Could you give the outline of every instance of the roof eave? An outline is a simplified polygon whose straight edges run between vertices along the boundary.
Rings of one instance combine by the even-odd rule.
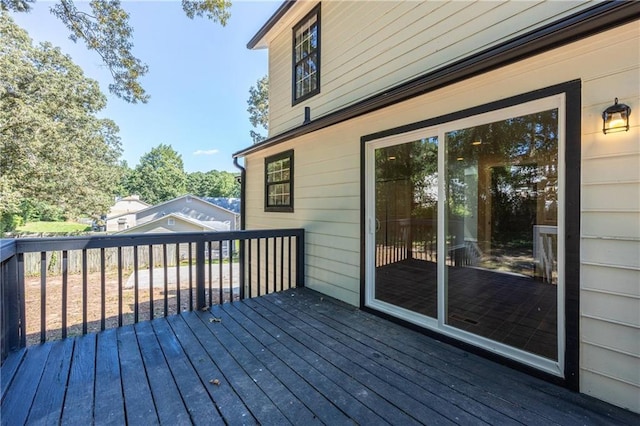
[[[298,0],[285,0],[275,12],[252,38],[247,44],[247,49],[261,49],[267,47],[265,37],[271,30],[282,18],[296,2]]]

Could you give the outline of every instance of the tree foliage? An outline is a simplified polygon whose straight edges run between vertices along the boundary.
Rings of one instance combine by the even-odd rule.
[[[249,106],[248,106],[247,110],[250,114],[249,118],[250,122],[254,128],[268,129],[269,109],[268,84],[268,77],[266,74],[265,76],[256,81],[256,86],[252,86],[249,90],[250,96],[247,102]],[[266,139],[266,137],[251,129],[250,134],[255,144]]]
[[[141,199],[150,204],[157,204],[185,194],[187,178],[184,168],[183,161],[181,155],[173,149],[171,145],[161,144],[142,156],[139,163],[132,172],[127,183],[130,193],[139,195]]]
[[[78,8],[73,0],[60,0],[50,8],[52,13],[63,22],[70,32],[70,39],[76,42],[80,40],[84,42],[87,48],[96,52],[112,74],[113,83],[109,85],[110,92],[128,102],[135,103],[148,101],[149,97],[139,81],[148,72],[148,67],[133,54],[133,30],[129,23],[129,16],[122,7],[119,0],[90,0],[88,7]],[[226,0],[182,0],[183,11],[190,18],[205,17],[224,26],[230,17],[229,10],[231,3]],[[0,11],[28,12],[35,0],[0,0]]]
[[[121,151],[117,125],[110,120],[97,118],[95,114],[106,106],[106,97],[101,93],[97,82],[84,76],[83,71],[49,42],[34,46],[26,31],[17,26],[6,12],[0,11],[0,148],[2,152],[0,159],[0,211],[5,223],[12,223],[7,217],[32,211],[36,205],[43,211],[52,211],[55,216],[72,217],[80,215],[97,216],[107,210],[112,200],[114,182],[120,181],[118,163]]]
[[[236,198],[240,196],[240,187],[235,174],[229,172],[213,170],[208,172],[197,172],[189,173],[187,177],[187,192],[200,197],[232,197]]]

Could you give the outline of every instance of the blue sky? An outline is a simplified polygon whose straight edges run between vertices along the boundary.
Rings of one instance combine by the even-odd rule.
[[[249,90],[268,70],[267,50],[248,50],[245,45],[280,5],[281,1],[233,1],[230,20],[225,27],[203,18],[188,19],[183,12],[179,1],[125,1],[121,3],[130,16],[130,22],[134,30],[134,54],[149,66],[149,71],[142,81],[143,86],[152,99],[146,104],[128,104],[107,92],[111,77],[96,53],[87,50],[80,41],[76,44],[68,39],[68,30],[48,11],[53,2],[37,1],[29,14],[11,13],[17,24],[28,31],[34,42],[49,41],[59,47],[84,69],[85,75],[98,81],[102,90],[108,97],[108,106],[98,115],[114,120],[119,127],[123,150],[123,159],[133,168],[142,155],[161,143],[170,144],[182,157],[186,172],[217,170],[237,171],[232,162],[231,154],[252,144],[249,132],[252,128],[246,111]]]

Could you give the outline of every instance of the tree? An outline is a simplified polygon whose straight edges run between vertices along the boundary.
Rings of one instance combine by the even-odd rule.
[[[266,130],[268,129],[269,109],[268,84],[268,76],[266,75],[256,81],[256,86],[252,86],[249,90],[250,96],[247,102],[249,106],[247,110],[250,114],[249,118],[250,122],[254,128],[261,127]],[[250,134],[255,144],[266,139],[266,137],[251,129]]]
[[[235,174],[229,172],[213,170],[208,172],[197,172],[189,173],[187,177],[187,192],[200,197],[239,197],[240,193],[240,187]]]
[[[109,87],[111,93],[131,103],[147,102],[149,98],[139,81],[148,72],[148,66],[133,55],[132,29],[129,25],[129,16],[122,7],[119,0],[91,0],[88,7],[77,8],[73,0],[60,0],[50,8],[52,13],[61,20],[71,33],[70,38],[75,42],[82,40],[89,49],[97,53],[112,74],[113,82]],[[191,20],[195,17],[205,17],[224,26],[229,18],[230,0],[182,0],[183,11]],[[0,0],[0,11],[28,12],[35,0]]]
[[[38,204],[43,210],[56,211],[56,216],[71,217],[82,215],[98,216],[108,210],[112,200],[114,186],[119,180],[118,158],[122,155],[117,126],[110,120],[97,118],[95,114],[106,106],[106,97],[100,92],[98,83],[84,76],[83,71],[49,42],[34,46],[26,31],[17,26],[5,12],[0,11],[0,148],[2,152],[0,159],[0,213],[4,223],[14,222],[6,218],[12,215],[24,215],[27,210]]]
[[[181,155],[174,150],[170,145],[160,144],[141,157],[140,162],[135,168],[131,174],[128,184],[129,193],[139,195],[141,199],[150,204],[157,204],[185,194],[186,188],[187,177],[184,171],[183,161]]]

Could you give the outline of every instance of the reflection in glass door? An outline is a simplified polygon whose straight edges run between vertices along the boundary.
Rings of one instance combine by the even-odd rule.
[[[375,149],[375,299],[434,318],[437,318],[437,255],[437,197],[438,193],[437,170],[437,138],[424,138],[418,140]]]
[[[557,360],[557,273],[558,109],[545,111],[453,131],[446,132],[446,188],[448,202],[446,206],[447,252],[456,261],[447,271],[447,324],[549,359]]]

